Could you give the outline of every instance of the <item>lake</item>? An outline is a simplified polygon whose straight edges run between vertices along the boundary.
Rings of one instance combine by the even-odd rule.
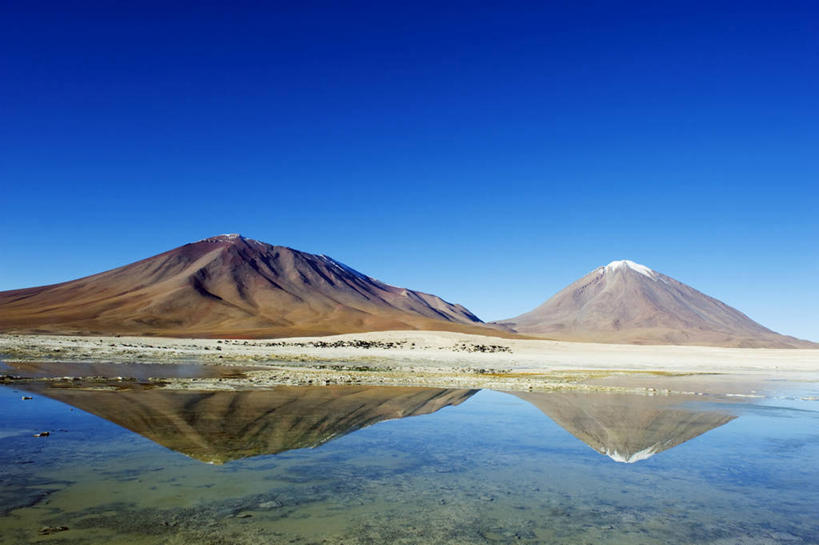
[[[351,386],[273,388],[265,390],[201,392],[167,390],[137,383],[17,384],[0,387],[0,544],[47,543],[166,544],[422,544],[426,543],[695,544],[819,544],[819,406],[816,383],[767,383],[762,397],[685,396],[563,392],[501,392],[485,390]]]

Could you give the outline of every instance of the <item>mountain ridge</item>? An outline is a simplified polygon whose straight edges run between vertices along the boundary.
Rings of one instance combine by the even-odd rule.
[[[0,331],[17,332],[84,334],[129,334],[183,336],[283,336],[322,335],[392,329],[434,329],[498,334],[462,305],[450,303],[432,294],[386,284],[328,256],[311,254],[283,246],[270,245],[234,233],[202,239],[127,265],[78,279],[51,285],[0,292]]]

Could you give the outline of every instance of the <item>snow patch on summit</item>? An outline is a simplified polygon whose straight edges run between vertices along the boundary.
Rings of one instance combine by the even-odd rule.
[[[613,272],[613,271],[625,268],[633,270],[649,278],[656,280],[657,278],[656,273],[651,269],[645,266],[629,260],[619,260],[617,261],[613,261],[604,267],[605,272]]]
[[[340,262],[326,255],[323,254],[318,256],[318,258],[330,266],[345,272],[361,279],[367,280],[371,278],[356,270],[351,267]]]
[[[240,239],[244,239],[241,234],[235,233],[226,233],[202,239],[196,242],[217,242],[235,240]]]

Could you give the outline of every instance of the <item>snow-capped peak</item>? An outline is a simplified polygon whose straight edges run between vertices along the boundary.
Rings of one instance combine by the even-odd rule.
[[[216,242],[230,240],[243,239],[242,235],[235,233],[231,233],[227,234],[223,234],[205,238],[196,242]]]
[[[625,268],[630,269],[652,279],[656,279],[656,273],[651,269],[645,266],[629,260],[616,260],[618,261],[613,261],[604,267],[605,272],[613,272],[613,271]]]

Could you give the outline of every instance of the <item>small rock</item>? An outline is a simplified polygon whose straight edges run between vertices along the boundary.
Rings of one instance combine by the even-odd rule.
[[[39,530],[39,535],[48,535],[69,530],[68,526],[58,526],[56,527],[44,527]]]

